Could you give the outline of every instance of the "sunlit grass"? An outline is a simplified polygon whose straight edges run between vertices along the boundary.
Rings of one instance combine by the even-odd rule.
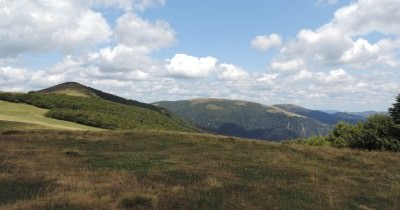
[[[30,105],[17,103],[13,103],[0,100],[0,120],[3,122],[0,122],[0,129],[3,127],[10,126],[7,121],[12,122],[28,123],[29,124],[34,125],[33,128],[48,128],[57,129],[80,130],[100,130],[100,129],[92,127],[70,122],[59,120],[54,119],[45,117],[45,115],[48,111],[47,109],[43,109],[35,107]],[[18,127],[18,124],[14,123],[14,125]],[[23,124],[19,124],[20,127]],[[29,126],[25,127],[28,128]]]
[[[15,192],[13,197],[2,196],[2,209],[111,209],[125,208],[150,209],[384,209],[396,209],[400,204],[400,153],[374,152],[295,145],[277,144],[200,134],[146,131],[126,132],[81,132],[61,131],[8,132],[0,136],[0,183],[13,186],[16,176],[25,187],[14,189],[27,189],[28,194]],[[15,188],[0,188],[0,196],[6,194]]]

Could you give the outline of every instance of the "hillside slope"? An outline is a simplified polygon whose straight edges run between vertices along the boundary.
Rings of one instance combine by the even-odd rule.
[[[8,131],[23,130],[30,130],[49,129],[55,129],[53,128],[42,125],[29,123],[15,121],[1,120],[0,121],[0,132]]]
[[[80,130],[100,130],[100,129],[75,123],[45,117],[46,113],[50,110],[40,108],[30,105],[18,103],[13,103],[4,101],[0,101],[0,129],[21,128],[27,129],[29,128],[36,129],[40,128],[55,129]]]
[[[79,96],[91,98],[99,98],[113,102],[122,104],[126,105],[130,105],[147,109],[153,110],[159,112],[166,112],[162,108],[130,99],[127,99],[98,90],[81,84],[76,82],[67,82],[58,85],[37,91],[37,93],[46,93],[63,94],[73,96]]]
[[[109,129],[121,129],[125,130],[136,129],[149,129],[162,130],[185,131],[198,131],[195,127],[189,123],[185,122],[181,120],[162,108],[151,105],[133,101],[99,91],[76,83],[67,83],[62,85],[36,92],[29,92],[28,94],[18,93],[0,93],[0,100],[19,103],[23,103],[50,110],[46,114],[47,117],[62,120],[74,122],[94,127]],[[109,99],[102,99],[106,97]]]
[[[365,117],[350,114],[350,113],[339,112],[330,114],[322,111],[306,109],[306,108],[297,105],[289,104],[278,104],[272,106],[285,110],[289,112],[295,113],[309,118],[314,119],[322,123],[330,125],[334,125],[341,121],[354,124],[365,120]]]
[[[0,133],[0,210],[33,209],[156,209],[162,210],[209,209],[215,210],[315,209],[338,210],[397,209],[400,205],[400,157],[400,153],[377,152],[296,145],[278,144],[207,135],[170,132],[137,131],[131,132],[98,132],[43,131],[39,132],[26,132]]]
[[[387,114],[387,112],[381,112],[370,110],[372,111],[356,112],[350,112],[348,113],[354,115],[364,117],[366,118],[375,114]]]
[[[334,113],[333,116],[337,117],[340,121],[347,122],[347,123],[356,124],[358,122],[362,122],[366,120],[369,115],[364,117],[364,116],[357,115],[345,112],[337,112],[339,113]],[[373,115],[372,113],[371,115]]]
[[[164,108],[187,120],[200,127],[219,134],[250,138],[270,140],[280,140],[326,134],[329,130],[329,127],[315,120],[302,116],[288,112],[276,107],[263,105],[245,101],[240,101],[217,99],[197,99],[189,101],[161,101],[153,104]]]

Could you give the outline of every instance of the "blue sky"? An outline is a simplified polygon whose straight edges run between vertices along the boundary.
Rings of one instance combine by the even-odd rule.
[[[337,0],[267,1],[263,0],[243,1],[234,1],[121,0],[59,1],[31,0],[3,0],[0,10],[0,90],[11,91],[35,90],[68,81],[75,81],[119,95],[146,102],[162,100],[175,100],[208,97],[249,100],[265,104],[292,103],[315,109],[334,109],[351,111],[386,110],[400,91],[400,52],[400,2],[396,0]]]
[[[280,34],[284,37],[289,38],[296,36],[299,30],[305,27],[310,28],[316,28],[332,19],[333,13],[341,4],[329,5],[326,4],[318,6],[315,0],[292,1],[288,0],[276,1],[254,0],[249,3],[249,1],[230,1],[226,0],[212,1],[178,1],[168,1],[165,7],[152,9],[145,12],[143,16],[150,19],[163,19],[169,22],[177,33],[177,43],[173,46],[158,53],[156,55],[162,57],[171,57],[177,52],[187,53],[200,56],[215,56],[226,62],[232,62],[251,70],[264,71],[267,65],[266,58],[270,58],[275,52],[258,52],[251,48],[249,42],[257,34],[265,34],[276,33]]]

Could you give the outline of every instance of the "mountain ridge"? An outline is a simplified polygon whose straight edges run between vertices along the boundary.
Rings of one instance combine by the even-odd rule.
[[[180,117],[200,127],[209,131],[224,135],[230,135],[240,137],[261,139],[268,140],[281,140],[327,134],[330,129],[330,127],[310,118],[286,111],[278,107],[270,106],[248,101],[220,99],[203,99],[198,99],[174,101],[163,101],[152,103],[166,109]]]
[[[76,122],[92,126],[109,129],[129,129],[139,127],[144,123],[146,128],[160,127],[160,122],[164,123],[164,128],[170,127],[168,122],[177,126],[187,123],[189,130],[196,130],[192,124],[197,126],[199,131],[203,129],[213,133],[248,138],[271,140],[282,140],[322,135],[327,134],[337,122],[342,121],[353,123],[363,120],[365,118],[347,113],[340,113],[330,114],[316,110],[312,110],[293,104],[286,104],[266,105],[249,101],[218,98],[195,98],[190,100],[168,101],[161,101],[148,104],[114,95],[74,82],[67,82],[37,91],[32,91],[25,95],[9,93],[0,93],[1,99],[7,99],[7,94],[12,96],[10,100],[20,101],[50,110],[47,115],[53,118]],[[128,116],[132,115],[129,121],[120,112],[125,112]],[[99,122],[103,119],[113,119],[107,123]],[[156,112],[162,116],[157,117],[150,112]],[[120,104],[115,106],[106,102]]]
[[[132,105],[153,110],[159,112],[165,112],[165,110],[159,107],[137,101],[136,100],[128,99],[119,96],[104,92],[100,90],[90,87],[81,84],[77,82],[66,82],[57,85],[34,92],[47,94],[49,93],[62,94],[74,96],[78,96],[94,98],[98,97],[106,100],[126,105]]]
[[[333,125],[338,123],[339,122],[345,122],[349,123],[354,124],[358,122],[366,120],[366,118],[361,116],[355,115],[349,113],[343,112],[337,112],[330,114],[323,111],[307,109],[298,105],[290,104],[277,104],[272,106],[278,107],[289,112],[291,112],[311,118],[323,123],[330,125]]]

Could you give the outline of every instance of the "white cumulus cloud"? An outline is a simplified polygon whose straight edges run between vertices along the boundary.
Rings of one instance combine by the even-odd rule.
[[[164,1],[166,0],[90,0],[90,4],[98,5],[106,7],[115,7],[123,9],[127,11],[136,10],[142,11],[155,6],[164,6],[166,2]]]
[[[0,82],[1,80],[3,84],[9,82],[16,81],[14,80],[22,82],[27,80],[29,77],[29,72],[25,69],[18,68],[14,68],[9,66],[4,66],[6,67],[0,67]]]
[[[178,77],[199,78],[203,77],[207,77],[211,72],[216,71],[218,59],[211,57],[196,57],[184,54],[176,54],[172,59],[168,60],[166,66],[165,66],[168,71],[170,75]]]
[[[305,67],[305,61],[302,59],[292,59],[294,60],[282,61],[274,61],[271,63],[271,67],[273,70],[285,72],[286,71],[298,71]]]
[[[334,15],[333,19],[329,22],[314,30],[310,29],[304,29],[300,30],[295,40],[289,42],[285,44],[282,51],[278,56],[288,60],[299,59],[303,59],[314,65],[342,65],[351,64],[355,67],[367,67],[382,65],[395,66],[396,51],[400,48],[397,41],[400,34],[400,14],[396,11],[400,11],[400,2],[396,0],[384,0],[380,1],[368,0],[359,0],[337,10]],[[372,33],[376,33],[380,34],[382,38],[374,43],[368,40],[368,36]],[[389,41],[393,45],[387,44]]]
[[[318,78],[321,82],[328,83],[341,83],[351,81],[353,78],[350,74],[343,69],[335,69],[337,70],[332,70],[327,73],[319,73],[317,74]]]
[[[378,31],[387,34],[393,34],[400,35],[400,15],[398,11],[400,11],[400,2],[397,0],[359,0],[351,4],[342,8],[335,12],[334,18],[328,25],[328,27],[336,27],[341,29],[345,32],[351,35],[360,35],[367,34],[371,32]]]
[[[144,48],[132,48],[122,44],[118,44],[117,46],[113,47],[108,47],[102,48],[97,52],[89,56],[89,62],[92,64],[97,66],[106,72],[119,71],[125,72],[133,70],[139,70],[144,71],[150,69],[154,62],[148,54],[148,50]]]
[[[246,79],[249,75],[249,73],[241,68],[231,64],[220,64],[219,66],[218,75],[218,79],[225,80],[230,80],[232,81],[237,80],[241,80]]]
[[[276,34],[271,34],[269,35],[261,35],[254,38],[251,42],[251,46],[256,49],[265,51],[270,49],[271,48],[277,47],[281,46],[282,42],[282,38],[280,35]]]
[[[258,101],[266,104],[281,103],[297,103],[328,108],[386,108],[400,89],[400,73],[397,69],[400,65],[400,0],[355,0],[338,10],[330,21],[316,28],[302,28],[295,36],[284,41],[280,35],[272,34],[255,37],[251,44],[255,49],[266,50],[273,48],[280,48],[279,52],[267,62],[267,71],[249,71],[229,61],[220,62],[216,57],[207,56],[201,57],[185,54],[176,54],[167,60],[157,58],[152,54],[160,50],[173,45],[177,38],[172,25],[165,21],[143,18],[141,11],[151,7],[165,5],[165,0],[90,0],[86,1],[70,0],[59,1],[37,0],[0,0],[0,90],[36,90],[67,81],[75,81],[122,96],[147,102],[204,97],[217,97]],[[48,53],[59,52],[64,57],[45,67],[36,66],[32,69],[20,59],[26,53],[33,57],[42,52]],[[118,9],[119,17],[107,22],[104,9]],[[325,4],[336,1],[324,0]]]
[[[153,22],[145,20],[134,14],[129,12],[118,18],[116,27],[115,32],[117,38],[120,43],[130,47],[137,48],[142,48],[149,51],[156,50],[169,46],[175,42],[175,32],[171,28],[167,22],[161,20]]]
[[[107,41],[112,33],[110,27],[107,22],[100,13],[94,11],[82,4],[74,1],[43,1],[38,0],[34,1],[26,0],[2,0],[0,10],[0,56],[7,57],[12,57],[25,52],[33,52],[54,51],[67,52],[93,46],[99,43]]]

